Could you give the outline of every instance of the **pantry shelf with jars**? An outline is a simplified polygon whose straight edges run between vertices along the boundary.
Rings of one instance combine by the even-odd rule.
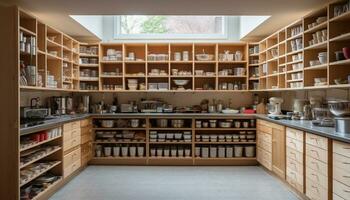
[[[93,141],[95,154],[90,163],[95,164],[123,164],[174,165],[250,165],[256,164],[255,150],[256,142],[256,123],[255,119],[248,117],[243,118],[227,117],[164,117],[144,116],[142,117],[137,115],[132,117],[128,116],[110,117],[93,117],[94,131]]]

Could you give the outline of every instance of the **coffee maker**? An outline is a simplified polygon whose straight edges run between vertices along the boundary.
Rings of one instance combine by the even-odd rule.
[[[54,97],[50,97],[49,102],[49,107],[51,110],[51,115],[65,115],[66,113],[66,97],[58,96],[52,96]]]

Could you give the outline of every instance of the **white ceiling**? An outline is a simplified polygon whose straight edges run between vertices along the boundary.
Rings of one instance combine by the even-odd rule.
[[[111,15],[134,14],[148,14],[171,15],[271,15],[271,17],[252,32],[247,35],[246,39],[262,36],[266,36],[301,17],[314,9],[321,7],[326,4],[329,0],[99,0],[13,0],[0,0],[7,4],[15,4],[31,12],[44,22],[74,37],[96,37],[74,20],[69,17],[69,15]]]

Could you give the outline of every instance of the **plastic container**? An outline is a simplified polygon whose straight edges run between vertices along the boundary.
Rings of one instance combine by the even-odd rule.
[[[219,146],[218,149],[218,157],[221,158],[225,158],[225,154],[226,150],[225,146]]]
[[[144,147],[143,146],[139,146],[138,148],[137,146],[137,153],[138,157],[143,157],[144,155]]]
[[[120,155],[120,147],[118,146],[114,147],[113,148],[113,156],[115,157],[119,157]]]
[[[190,157],[191,155],[191,150],[186,148],[184,151],[185,157]]]
[[[170,149],[169,148],[165,148],[163,152],[163,153],[165,157],[169,157],[170,155]]]
[[[210,157],[212,158],[216,158],[217,156],[217,147],[215,147],[211,146],[210,149]]]
[[[110,157],[112,152],[112,148],[110,147],[104,147],[104,154],[106,157]]]
[[[200,157],[201,155],[201,147],[195,147],[195,157]]]
[[[206,158],[210,157],[209,156],[209,148],[207,147],[201,147],[201,157]]]
[[[163,148],[157,148],[157,157],[159,157],[163,156]]]
[[[243,157],[243,147],[241,146],[234,146],[234,153],[235,157]]]
[[[156,155],[156,149],[155,148],[151,148],[150,153],[151,153],[151,157],[155,157]]]
[[[184,149],[182,148],[178,148],[177,153],[178,153],[178,157],[183,157],[184,155]]]
[[[127,157],[128,155],[128,149],[130,148],[126,147],[121,147],[122,158],[123,157]]]
[[[245,149],[245,157],[254,157],[255,155],[255,146],[246,146]]]
[[[130,157],[136,157],[136,147],[135,146],[131,146],[130,148],[129,146],[129,151]]]
[[[171,151],[171,155],[172,157],[176,157],[177,155],[177,149],[176,148],[172,148]]]
[[[226,146],[226,157],[228,158],[232,158],[233,156],[233,147],[231,146]]]

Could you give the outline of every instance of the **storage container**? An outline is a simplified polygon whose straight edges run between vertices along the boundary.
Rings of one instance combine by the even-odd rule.
[[[220,158],[224,158],[225,157],[225,153],[226,149],[225,146],[219,146],[218,149],[218,157]]]
[[[195,147],[195,155],[196,157],[200,157],[201,155],[201,147]]]
[[[137,146],[137,153],[138,157],[143,157],[144,155],[144,147],[143,146],[139,146],[138,148]]]
[[[114,157],[119,157],[120,155],[120,147],[118,146],[114,147],[113,148],[113,153]]]
[[[235,157],[242,157],[243,155],[243,147],[241,146],[234,146],[234,153]]]
[[[210,157],[212,158],[216,158],[217,156],[217,147],[211,146],[210,149]]]
[[[171,151],[171,155],[172,157],[176,157],[177,155],[177,149],[176,148],[172,148]]]
[[[152,157],[156,156],[156,149],[155,148],[151,148],[150,153],[151,151],[151,155]]]
[[[184,149],[180,147],[181,148],[178,148],[177,154],[178,152],[178,157],[183,157],[184,155]]]
[[[245,157],[254,157],[255,155],[255,146],[246,146],[245,149]]]
[[[129,146],[129,151],[130,157],[135,157],[136,155],[136,147],[135,146],[131,146],[130,148]]]
[[[170,155],[170,149],[169,148],[165,148],[163,152],[165,157],[169,157]]]
[[[226,146],[226,157],[228,158],[232,158],[233,156],[233,147],[231,146]]]
[[[191,150],[187,148],[186,148],[184,152],[185,153],[185,157],[190,157],[191,155]]]
[[[209,148],[207,147],[201,147],[201,157],[206,158],[210,157],[209,156]]]
[[[157,157],[159,157],[163,156],[163,148],[157,148]]]
[[[128,155],[128,147],[121,147],[122,158],[123,157],[127,157]]]
[[[110,147],[104,147],[104,155],[107,157],[111,156],[111,154],[112,148]]]

